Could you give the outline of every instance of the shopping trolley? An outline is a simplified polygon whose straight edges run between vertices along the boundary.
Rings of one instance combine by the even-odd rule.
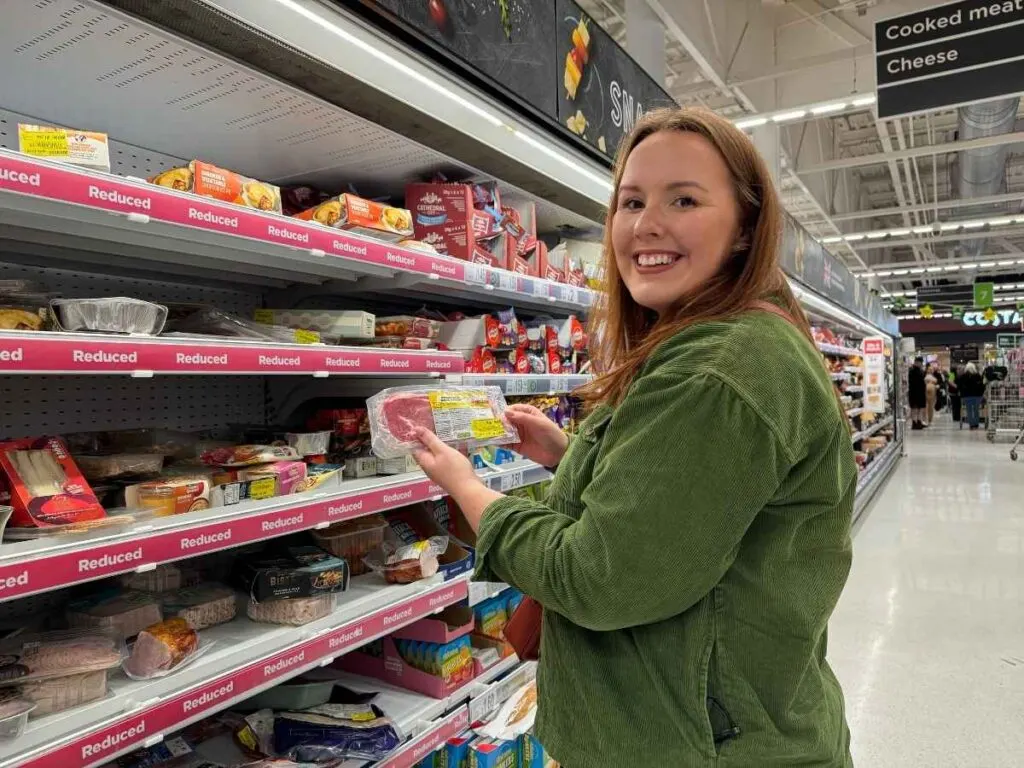
[[[1019,348],[1007,352],[1007,375],[1004,380],[991,382],[986,389],[987,417],[987,438],[993,442],[1002,438],[1010,437],[1014,440],[1010,450],[1010,458],[1015,462],[1018,458],[1018,449],[1024,441],[1024,349]]]

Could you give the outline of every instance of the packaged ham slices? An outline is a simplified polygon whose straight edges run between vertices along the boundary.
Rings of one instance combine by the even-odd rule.
[[[500,388],[491,386],[460,386],[440,387],[406,386],[382,390],[367,401],[370,423],[372,449],[377,456],[384,459],[398,458],[412,453],[420,445],[415,437],[415,428],[424,427],[435,433],[442,441],[457,447],[471,450],[486,445],[500,445],[519,442],[518,432],[503,418],[506,402]]]

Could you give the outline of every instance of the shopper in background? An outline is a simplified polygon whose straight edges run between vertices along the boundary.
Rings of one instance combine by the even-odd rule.
[[[948,381],[948,387],[950,402],[952,420],[956,423],[961,422],[961,398],[958,381],[961,374],[960,369],[953,369],[949,372]]]
[[[919,430],[924,428],[924,412],[927,404],[926,393],[925,372],[923,366],[923,358],[917,356],[908,372],[908,401],[911,411],[912,429]]]
[[[958,377],[958,386],[966,411],[967,420],[972,430],[980,428],[980,415],[982,399],[985,392],[985,383],[982,377],[978,372],[974,363],[968,363],[962,376]]]
[[[926,410],[924,423],[929,427],[933,423],[936,403],[938,394],[939,381],[934,364],[929,366],[925,376],[926,400]]]
[[[429,476],[448,490],[478,533],[476,578],[508,582],[539,602],[544,610],[539,676],[538,738],[562,766],[709,766],[724,761],[736,766],[851,766],[842,691],[825,658],[827,623],[846,581],[851,557],[850,526],[857,475],[847,423],[808,326],[778,265],[782,210],[769,171],[748,137],[727,120],[706,110],[677,109],[648,112],[620,146],[605,234],[606,297],[594,317],[601,374],[583,393],[592,411],[571,443],[538,410],[510,407],[507,418],[521,431],[523,455],[557,470],[546,502],[501,496],[480,482],[466,458],[424,430],[418,459]]]

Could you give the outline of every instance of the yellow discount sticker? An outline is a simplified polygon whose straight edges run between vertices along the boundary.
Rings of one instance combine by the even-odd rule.
[[[428,392],[428,398],[432,410],[443,410],[477,408],[489,408],[489,401],[485,392],[481,390],[451,389],[453,390],[439,390]]]
[[[69,153],[68,135],[64,129],[34,129],[30,127],[19,125],[19,144],[21,153],[39,157],[67,157]]]
[[[276,479],[271,477],[254,480],[250,482],[250,499],[259,500],[271,498],[275,496],[276,490]]]
[[[254,313],[254,320],[259,323],[270,324],[274,324],[274,314],[273,310],[267,309],[256,309]]]
[[[296,329],[294,332],[294,337],[296,342],[302,344],[316,344],[320,342],[321,338],[319,332],[301,329]]]
[[[502,421],[497,418],[492,418],[488,419],[477,419],[472,421],[470,425],[471,434],[474,439],[481,440],[489,439],[505,435],[507,431]]]

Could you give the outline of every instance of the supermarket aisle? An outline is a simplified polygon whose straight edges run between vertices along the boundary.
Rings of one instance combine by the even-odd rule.
[[[1024,462],[1011,464],[1007,445],[989,445],[982,431],[972,433],[942,421],[925,432],[909,433],[908,454],[862,521],[854,543],[855,558],[851,577],[831,626],[829,656],[845,689],[856,764],[870,768],[1006,768],[1022,766],[1024,707]]]

